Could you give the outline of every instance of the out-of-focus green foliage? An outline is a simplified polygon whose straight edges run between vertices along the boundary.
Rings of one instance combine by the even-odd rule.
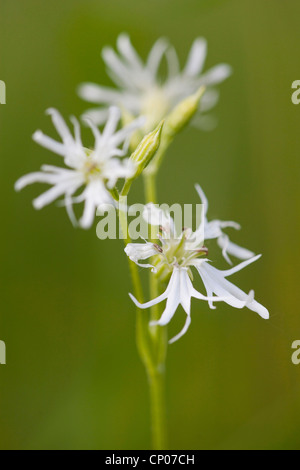
[[[168,413],[171,449],[299,448],[300,418],[300,367],[291,363],[291,343],[300,337],[299,286],[299,205],[300,108],[291,104],[291,83],[300,77],[298,46],[300,42],[299,1],[229,0],[225,1],[177,0],[70,0],[46,2],[39,0],[0,0],[0,78],[7,84],[7,104],[0,108],[1,248],[0,338],[7,344],[7,366],[0,366],[0,448],[5,449],[147,448],[150,441],[147,387],[143,369],[136,354],[134,309],[127,294],[131,287],[122,243],[117,241],[101,242],[96,238],[96,228],[88,232],[73,229],[63,209],[53,206],[35,212],[30,201],[44,188],[33,186],[16,195],[13,190],[14,181],[23,174],[38,169],[41,164],[59,162],[59,158],[34,144],[30,135],[38,128],[54,136],[50,121],[42,114],[48,106],[58,107],[65,116],[82,113],[87,107],[75,94],[76,87],[82,80],[110,84],[99,54],[104,44],[114,44],[119,32],[128,31],[141,55],[145,56],[157,36],[167,36],[173,42],[183,63],[194,37],[207,37],[209,48],[207,66],[226,61],[234,67],[234,75],[221,86],[221,101],[213,113],[219,122],[217,129],[206,134],[191,128],[182,133],[164,161],[159,180],[160,202],[198,203],[193,184],[199,181],[210,199],[210,217],[238,220],[244,229],[233,236],[234,241],[264,254],[260,261],[235,276],[234,281],[246,290],[255,289],[257,299],[269,308],[272,319],[265,321],[249,310],[238,311],[222,304],[213,312],[203,302],[192,303],[192,327],[180,341],[169,348],[168,365]],[[184,319],[183,313],[178,313],[170,330],[177,331]],[[134,191],[134,201],[143,202],[141,188],[139,184]]]

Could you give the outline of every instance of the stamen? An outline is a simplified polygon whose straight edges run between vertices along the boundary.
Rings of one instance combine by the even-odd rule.
[[[153,245],[156,250],[160,253],[164,252],[163,251],[163,250],[158,244],[154,243]]]
[[[208,248],[204,246],[200,249],[199,250],[195,250],[200,254],[203,254],[208,255]]]

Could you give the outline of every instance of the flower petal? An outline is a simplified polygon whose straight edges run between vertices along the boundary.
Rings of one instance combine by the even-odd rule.
[[[181,300],[180,283],[180,269],[174,269],[168,286],[168,294],[166,307],[160,319],[156,322],[152,322],[153,326],[155,324],[162,326],[168,324],[174,315]]]
[[[189,315],[187,315],[186,321],[184,326],[180,333],[178,334],[170,340],[169,339],[169,344],[172,344],[181,338],[187,331],[191,323],[191,316]]]
[[[201,85],[210,86],[212,86],[218,84],[222,82],[229,77],[232,73],[232,68],[227,64],[220,64],[212,68],[203,75],[201,77],[199,81]]]
[[[66,155],[66,148],[64,144],[60,143],[49,137],[45,135],[42,131],[39,130],[34,133],[32,137],[35,142],[47,149],[61,156],[65,157]]]
[[[114,104],[118,105],[122,100],[122,92],[119,91],[112,88],[108,87],[101,86],[93,83],[82,83],[78,88],[78,93],[81,98],[89,102],[103,104],[101,103]]]
[[[159,68],[162,59],[164,54],[166,51],[169,45],[167,41],[163,38],[161,38],[156,41],[151,50],[148,56],[146,67],[149,73],[154,77],[155,77]]]
[[[191,48],[183,73],[188,76],[193,77],[197,75],[202,71],[206,57],[207,53],[207,41],[203,38],[197,38],[194,42]]]
[[[134,68],[138,70],[142,70],[143,66],[143,64],[139,56],[133,46],[128,35],[124,33],[120,34],[117,40],[117,46],[120,52],[130,65]]]
[[[234,256],[239,259],[246,260],[253,257],[255,254],[251,251],[236,244],[230,241],[228,236],[224,234],[220,237],[219,237],[217,242],[222,251],[224,258],[230,263],[228,264],[232,264],[227,254],[227,253]]]

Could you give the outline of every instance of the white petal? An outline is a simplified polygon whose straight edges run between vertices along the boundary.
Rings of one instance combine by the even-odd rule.
[[[103,167],[102,172],[102,177],[107,179],[108,183],[107,185],[110,190],[115,186],[116,182],[119,178],[127,178],[132,177],[135,171],[135,167],[132,161],[128,159],[120,160],[116,158],[109,158]]]
[[[53,124],[55,127],[58,133],[61,137],[63,141],[66,145],[74,145],[74,139],[69,129],[61,115],[57,110],[53,108],[49,108],[46,112],[46,114],[50,115],[52,119]]]
[[[94,136],[95,140],[95,146],[97,146],[101,140],[101,133],[94,121],[87,116],[84,118],[83,118],[86,123],[90,128]]]
[[[60,175],[62,179],[63,179],[70,176],[74,176],[74,174],[75,174],[73,169],[69,169],[65,168],[57,167],[53,165],[48,165],[46,164],[41,166],[41,170],[44,172],[48,172],[52,173],[56,175]]]
[[[208,210],[209,204],[208,205],[208,200],[204,192],[198,183],[197,185],[196,183],[195,188],[200,198],[201,202],[204,207],[204,213],[206,217],[206,215]]]
[[[220,94],[218,90],[212,89],[210,89],[205,92],[200,101],[199,109],[201,113],[202,113],[206,112],[210,110],[216,105],[219,100],[219,96]]]
[[[169,339],[169,344],[172,344],[182,337],[187,331],[191,323],[191,318],[189,314],[186,319],[185,325],[184,326],[180,333],[178,334],[170,340]]]
[[[210,289],[215,293],[217,297],[214,301],[221,297],[223,298],[226,303],[236,308],[241,308],[245,307],[248,299],[248,295],[240,289],[233,284],[226,280],[222,275],[221,271],[214,268],[207,263],[203,263],[200,267],[197,268],[200,275],[202,279],[204,284],[209,286]]]
[[[220,271],[209,265],[206,261],[197,267],[199,273],[205,285],[209,286],[217,296],[223,296],[226,303],[236,308],[241,308],[246,307],[258,313],[262,318],[267,319],[269,318],[269,313],[267,309],[253,299],[253,291],[248,295],[243,291],[233,284],[225,279],[225,275],[227,276],[239,270],[259,258],[259,256],[257,256],[252,259],[245,261],[238,266],[230,270],[224,271]]]
[[[247,260],[228,270],[224,270],[220,271],[224,277],[226,277],[230,276],[235,273],[243,269],[247,266],[258,260],[258,259],[263,255],[259,254],[250,259]]]
[[[218,119],[214,116],[209,115],[205,114],[196,114],[192,120],[191,122],[192,126],[205,132],[211,132],[216,129],[216,128],[218,124]],[[201,110],[201,104],[200,106],[200,112]]]
[[[184,69],[184,74],[192,77],[198,75],[202,71],[206,57],[207,51],[207,44],[205,38],[197,38],[194,42],[191,48],[186,65]]]
[[[212,68],[207,72],[200,78],[201,85],[212,86],[218,84],[222,82],[230,76],[232,72],[232,68],[229,65],[225,64],[220,64]]]
[[[251,300],[247,302],[246,307],[251,310],[257,313],[264,319],[269,319],[270,315],[269,316],[269,311],[262,305],[255,300]]]
[[[84,83],[78,87],[78,92],[79,96],[85,100],[89,102],[103,104],[101,103],[114,104],[119,104],[122,100],[122,92],[113,89],[108,87],[106,87],[91,83]]]
[[[227,251],[229,243],[229,237],[225,234],[221,234],[217,241],[218,245],[222,248],[222,254],[224,258],[228,263],[228,264],[232,265],[232,262],[229,257],[227,253]]]
[[[56,178],[54,175],[41,172],[33,172],[35,173],[30,173],[20,178],[15,184],[15,190],[18,191],[31,184],[36,183],[40,183],[55,184],[56,180]]]
[[[149,203],[145,205],[143,212],[143,219],[150,225],[157,226],[161,226],[167,230],[169,229],[173,234],[174,228],[174,222],[171,216],[165,212],[156,205],[152,203]]]
[[[180,302],[180,269],[174,269],[171,278],[169,282],[168,291],[168,295],[166,307],[160,319],[155,323],[161,326],[168,324],[174,315]]]
[[[134,130],[139,129],[144,126],[145,122],[145,117],[141,116],[140,117],[136,119],[126,126],[114,134],[111,139],[111,143],[116,146],[120,145],[125,139],[131,135]]]
[[[87,122],[88,120],[92,121],[95,125],[99,125],[99,126],[105,123],[107,119],[108,113],[108,109],[106,108],[96,108],[94,109],[90,109],[85,112],[81,117],[84,122]]]
[[[81,132],[80,125],[76,117],[72,116],[71,115],[70,120],[74,127],[75,140],[77,145],[82,148],[83,146],[81,136]]]
[[[51,138],[47,136],[42,132],[38,130],[34,133],[32,137],[35,142],[47,149],[59,155],[64,156],[66,155],[66,149],[64,144],[58,142]]]
[[[240,259],[245,260],[246,260],[254,256],[255,254],[251,251],[236,244],[230,241],[228,237],[226,236],[220,236],[217,242],[220,248],[224,251]],[[223,253],[223,254],[225,258],[225,254]]]
[[[66,208],[67,213],[72,224],[75,228],[78,224],[77,219],[76,219],[73,208],[72,193],[66,193],[65,198],[64,204]]]
[[[111,71],[110,75],[115,82],[119,85],[125,88],[132,89],[136,89],[136,86],[134,74],[132,74],[130,70],[120,59],[113,49],[109,47],[105,47],[102,52],[102,56],[105,62]]]
[[[91,198],[87,197],[85,200],[85,204],[83,214],[80,220],[80,224],[82,228],[87,229],[91,227],[93,223],[95,215],[96,207],[94,200]]]
[[[194,290],[190,279],[186,268],[182,268],[179,270],[180,284],[179,294],[180,296],[180,303],[185,311],[187,315],[190,315],[191,303],[191,295],[193,291]]]
[[[70,192],[70,184],[68,181],[63,183],[54,186],[50,189],[43,193],[33,201],[34,208],[38,210],[49,204],[65,193],[69,190]],[[74,191],[78,188],[78,184],[74,187]]]
[[[112,136],[115,132],[119,121],[121,116],[121,112],[119,108],[115,106],[111,106],[109,109],[108,119],[103,131],[102,136],[102,140],[106,141],[112,137]]]
[[[138,307],[142,309],[146,309],[152,307],[152,306],[157,304],[166,299],[168,294],[168,287],[167,290],[162,294],[156,298],[150,301],[143,304],[142,304],[139,302],[137,300],[133,295],[129,293],[129,295],[131,299],[135,304]]]
[[[105,187],[101,180],[96,180],[88,184],[78,201],[85,200],[85,205],[82,217],[81,216],[80,223],[81,227],[86,229],[90,228],[93,223],[97,207],[103,204],[112,204],[113,200],[111,196]]]
[[[132,261],[136,262],[139,260],[144,260],[158,254],[157,250],[152,243],[145,242],[147,243],[128,243],[125,248],[124,250],[127,255]]]
[[[176,51],[174,47],[170,46],[166,51],[166,57],[168,65],[168,78],[171,79],[172,77],[176,77],[180,72],[180,67],[178,57]]]
[[[165,39],[161,38],[156,41],[151,50],[148,56],[147,62],[146,66],[149,72],[155,77],[158,71],[162,58],[168,47],[168,43]]]
[[[127,61],[132,67],[137,69],[140,70],[143,68],[143,64],[135,49],[133,47],[131,43],[130,39],[128,35],[123,33],[119,35],[117,42],[117,46],[120,52]]]

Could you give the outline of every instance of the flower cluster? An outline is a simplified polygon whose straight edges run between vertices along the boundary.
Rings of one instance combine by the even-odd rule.
[[[15,189],[20,190],[31,183],[45,183],[52,186],[33,201],[34,208],[40,209],[58,199],[64,205],[73,224],[86,228],[92,227],[97,208],[110,204],[117,205],[123,195],[127,195],[134,180],[143,172],[146,178],[152,163],[152,177],[159,168],[162,157],[176,135],[200,113],[210,110],[218,100],[218,91],[214,88],[231,74],[231,68],[223,63],[203,73],[207,47],[205,39],[199,38],[194,41],[183,69],[181,69],[175,49],[164,39],[159,39],[152,48],[145,63],[133,47],[128,36],[122,33],[117,40],[117,53],[110,47],[103,48],[103,55],[110,76],[119,89],[114,89],[89,83],[80,86],[79,93],[85,100],[102,106],[85,112],[83,119],[92,132],[95,142],[93,148],[83,146],[79,121],[75,117],[70,118],[74,130],[73,134],[57,109],[47,110],[62,141],[57,141],[38,130],[33,136],[34,141],[63,158],[64,167],[43,164],[40,171],[23,176],[16,182]],[[269,318],[268,310],[255,300],[253,290],[247,294],[226,279],[258,259],[252,252],[233,243],[224,230],[229,227],[240,229],[234,221],[207,220],[208,202],[201,188],[197,184],[196,189],[203,205],[201,222],[196,231],[186,228],[178,232],[170,215],[157,207],[151,197],[144,209],[143,217],[148,224],[158,227],[157,239],[140,243],[127,243],[125,251],[131,261],[142,267],[151,268],[161,290],[166,286],[165,291],[157,297],[143,304],[130,294],[134,303],[141,309],[150,308],[166,299],[166,306],[160,318],[150,324],[167,325],[180,304],[188,316],[184,328],[171,342],[176,340],[185,333],[191,322],[191,297],[207,301],[211,309],[215,308],[214,303],[222,301],[236,308],[246,307],[256,312],[263,318]],[[226,261],[230,264],[232,256],[241,260],[241,264],[224,271],[219,270],[211,264],[205,244],[206,240],[216,240]],[[197,271],[205,290],[204,294],[194,287],[193,271]],[[74,204],[84,203],[83,212],[78,222],[74,209]],[[167,66],[167,75],[163,78],[161,72],[163,61]],[[123,190],[119,192],[118,181],[123,179]]]

